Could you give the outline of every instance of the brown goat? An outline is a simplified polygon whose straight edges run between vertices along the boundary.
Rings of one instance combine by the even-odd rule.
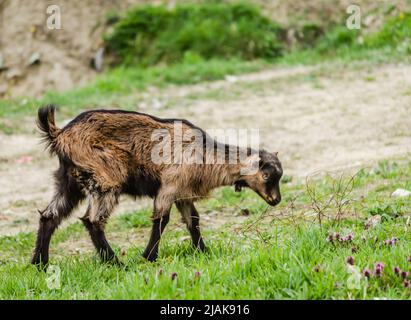
[[[87,197],[89,202],[87,212],[81,220],[89,232],[92,241],[103,261],[119,262],[105,237],[104,227],[121,194],[136,196],[147,196],[154,198],[153,223],[149,244],[142,255],[152,262],[157,258],[160,238],[169,219],[170,210],[174,202],[182,215],[191,235],[194,246],[201,250],[205,249],[199,227],[199,215],[193,203],[196,199],[204,198],[212,189],[222,186],[234,185],[237,192],[243,187],[249,187],[259,194],[268,204],[275,205],[281,201],[279,186],[282,169],[276,153],[271,153],[261,150],[257,152],[252,148],[243,149],[222,144],[210,139],[206,133],[186,120],[177,120],[181,123],[183,135],[192,131],[200,132],[202,138],[194,144],[202,151],[200,159],[216,160],[215,150],[223,150],[223,163],[192,163],[185,161],[177,161],[176,156],[172,156],[174,161],[157,163],[153,162],[153,152],[159,141],[153,141],[153,133],[157,130],[169,132],[172,138],[167,138],[173,147],[178,146],[174,134],[176,119],[161,119],[142,113],[113,110],[98,110],[85,112],[79,115],[62,129],[56,127],[54,118],[55,106],[49,105],[38,109],[38,125],[49,148],[51,153],[58,156],[60,165],[55,174],[56,192],[51,202],[41,214],[37,240],[32,260],[32,264],[46,264],[48,260],[49,243],[53,233],[63,219],[69,216],[77,205]],[[242,170],[250,166],[257,168],[253,174],[244,174]],[[237,161],[233,164],[227,161],[233,154]],[[241,151],[246,151],[246,158],[240,159]],[[186,150],[189,144],[183,142],[182,149]],[[163,143],[167,140],[163,136]]]

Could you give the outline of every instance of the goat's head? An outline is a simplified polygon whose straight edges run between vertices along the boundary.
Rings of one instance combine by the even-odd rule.
[[[283,173],[281,164],[276,153],[270,153],[263,150],[256,154],[252,155],[247,158],[244,164],[251,168],[259,168],[252,171],[252,174],[242,174],[240,178],[235,183],[235,191],[241,191],[242,187],[247,187],[253,190],[265,200],[269,205],[274,206],[278,204],[281,200],[279,182]]]

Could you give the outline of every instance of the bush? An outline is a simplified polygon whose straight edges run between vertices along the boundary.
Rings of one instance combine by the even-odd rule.
[[[411,49],[410,41],[411,37],[411,13],[401,13],[401,14],[386,21],[381,29],[377,32],[371,35],[365,39],[366,45],[370,47],[383,47],[387,46],[394,47],[398,47],[404,45],[409,49]]]
[[[319,41],[317,46],[317,50],[321,53],[330,52],[335,51],[344,47],[347,48],[351,47],[357,43],[357,39],[360,34],[358,30],[351,30],[345,27],[338,26],[334,28],[329,32],[325,33],[325,34]]]
[[[278,25],[261,15],[260,11],[256,7],[246,4],[213,3],[179,5],[171,10],[161,6],[139,6],[129,11],[126,16],[115,25],[113,32],[105,37],[108,49],[119,58],[119,62],[144,66],[153,65],[164,62],[168,64],[180,62],[189,55],[203,59],[224,58],[238,58],[248,60],[259,58],[270,59],[281,56],[282,47],[279,37],[281,30]]]

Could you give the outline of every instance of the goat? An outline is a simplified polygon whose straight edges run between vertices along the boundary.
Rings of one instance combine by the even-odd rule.
[[[212,139],[203,131],[186,120],[172,119],[162,119],[146,114],[131,111],[111,110],[96,110],[83,112],[61,129],[56,126],[54,117],[56,106],[48,105],[39,109],[37,124],[51,154],[59,158],[59,167],[54,176],[56,186],[54,196],[45,210],[41,211],[37,239],[31,263],[38,265],[48,264],[49,246],[52,235],[63,219],[67,218],[82,200],[88,199],[88,208],[82,220],[102,261],[120,263],[105,236],[105,226],[122,193],[137,197],[148,196],[154,199],[151,236],[143,255],[149,262],[157,259],[160,238],[169,220],[170,209],[174,203],[183,217],[191,236],[193,245],[204,252],[205,246],[199,229],[199,215],[194,205],[194,201],[205,197],[212,189],[222,186],[234,185],[237,192],[244,186],[256,191],[269,205],[275,206],[281,199],[279,181],[282,175],[282,167],[276,153],[246,148],[246,157],[239,162],[241,148],[235,147],[234,154],[228,146]],[[203,137],[195,146],[205,153],[200,157],[208,156],[215,160],[215,156],[206,147],[211,147],[211,151],[223,150],[223,163],[189,163],[176,161],[169,163],[154,163],[152,156],[156,143],[153,139],[153,133],[157,130],[174,133],[174,124],[177,120],[181,123],[183,134],[196,129]],[[243,169],[251,164],[257,170],[252,174],[244,174]],[[226,161],[232,154],[238,161],[232,165]],[[177,142],[175,138],[168,138],[175,147]],[[182,149],[186,149],[188,144],[183,144]]]

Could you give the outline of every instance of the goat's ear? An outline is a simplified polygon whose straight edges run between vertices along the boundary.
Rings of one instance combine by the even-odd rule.
[[[278,156],[278,151],[273,152],[274,155],[277,156]]]

